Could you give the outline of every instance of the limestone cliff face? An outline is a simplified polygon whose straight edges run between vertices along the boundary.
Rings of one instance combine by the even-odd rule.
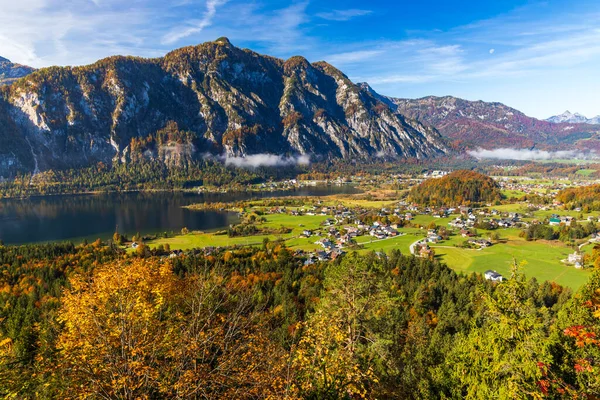
[[[155,152],[171,161],[178,158],[177,149],[183,149],[187,158],[208,153],[241,156],[260,153],[284,155],[307,154],[314,158],[329,157],[353,158],[378,156],[423,158],[443,154],[447,151],[437,131],[393,112],[390,107],[350,81],[342,72],[323,62],[311,63],[301,57],[293,57],[286,61],[237,48],[224,39],[176,50],[157,60],[128,57],[112,57],[84,67],[45,68],[0,89],[0,176],[8,176],[20,171],[41,171],[50,169],[85,166],[101,161],[107,163],[125,159],[133,139],[144,138],[175,122],[180,129],[194,134],[186,145]]]

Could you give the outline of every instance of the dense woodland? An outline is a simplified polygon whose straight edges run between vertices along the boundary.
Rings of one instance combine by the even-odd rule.
[[[0,248],[0,395],[9,398],[90,398],[123,399],[194,398],[385,399],[594,398],[600,395],[600,312],[600,272],[577,295],[555,284],[527,281],[517,267],[509,280],[495,285],[476,275],[459,275],[437,261],[407,257],[396,252],[386,255],[348,255],[333,262],[306,265],[278,242],[265,242],[261,248],[223,249],[206,255],[204,251],[193,251],[172,259],[167,254],[141,245],[136,254],[126,254],[114,245],[98,242],[76,246],[71,243]]]
[[[592,185],[568,188],[561,191],[556,195],[556,200],[564,203],[566,209],[571,209],[580,208],[586,212],[593,211],[600,211],[600,184],[594,184]]]
[[[433,206],[468,205],[475,205],[498,202],[503,198],[499,186],[493,179],[489,177],[474,171],[462,170],[458,170],[440,178],[429,179],[414,187],[410,192],[409,199],[418,204]]]
[[[18,176],[15,180],[5,181],[0,181],[0,197],[22,197],[36,195],[58,194],[103,191],[150,190],[178,190],[200,186],[236,188],[240,189],[249,184],[264,182],[268,179],[281,179],[296,175],[292,168],[267,169],[263,168],[251,169],[237,168],[224,165],[218,161],[208,159],[204,160],[191,161],[175,166],[169,166],[161,160],[142,159],[124,163],[116,163],[111,166],[100,163],[92,167],[81,169],[50,171],[39,174],[34,177],[27,175]]]

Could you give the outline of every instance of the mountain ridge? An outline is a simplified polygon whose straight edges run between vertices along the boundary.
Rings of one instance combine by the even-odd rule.
[[[600,127],[581,123],[554,123],[527,116],[522,112],[498,102],[472,101],[450,96],[428,96],[417,99],[408,99],[396,98],[379,94],[366,83],[358,83],[364,90],[369,91],[372,95],[389,106],[397,113],[432,126],[451,141],[453,147],[458,150],[466,150],[478,148],[490,149],[501,148],[538,148],[550,150],[562,150],[578,146],[583,150],[600,150]]]
[[[592,118],[588,118],[583,115],[579,113],[571,113],[568,109],[564,113],[547,118],[546,121],[554,123],[575,123],[596,124],[600,124],[600,114]]]
[[[19,64],[13,63],[8,59],[0,56],[0,86],[10,84],[16,80],[26,76],[35,71],[35,68]]]
[[[414,120],[398,115],[370,94],[354,84],[339,70],[324,62],[309,63],[305,58],[298,56],[283,60],[235,47],[225,37],[215,41],[174,50],[159,58],[112,56],[82,67],[51,67],[38,70],[10,85],[0,87],[0,176],[10,176],[18,172],[80,167],[99,162],[119,162],[127,159],[133,140],[146,138],[170,124],[186,132],[187,147],[197,157],[207,153],[237,157],[264,153],[282,155],[309,155],[316,158],[427,157],[446,154],[449,149],[437,131]]]

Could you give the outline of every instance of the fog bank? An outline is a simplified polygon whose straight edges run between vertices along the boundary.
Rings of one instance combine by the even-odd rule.
[[[593,152],[584,152],[579,150],[549,151],[534,149],[526,149],[500,148],[499,149],[489,150],[481,149],[468,151],[468,154],[478,159],[520,160],[525,161],[560,159],[595,159],[599,158],[597,153]]]

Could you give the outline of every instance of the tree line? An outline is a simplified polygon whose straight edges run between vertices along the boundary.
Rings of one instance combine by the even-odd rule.
[[[436,260],[407,257],[396,251],[389,253],[349,254],[333,261],[306,265],[280,242],[264,242],[262,247],[191,251],[171,259],[166,251],[149,249],[130,255],[111,244],[98,242],[80,245],[58,244],[0,248],[0,396],[20,398],[190,398],[387,399],[592,398],[599,395],[600,331],[600,272],[595,272],[587,285],[575,294],[557,284],[526,279],[516,265],[510,280],[494,285],[478,274],[460,275]]]

